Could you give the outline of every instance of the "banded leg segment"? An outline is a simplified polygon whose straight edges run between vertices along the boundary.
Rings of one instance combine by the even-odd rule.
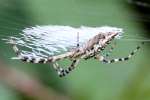
[[[11,59],[17,59],[21,60],[25,62],[34,63],[42,63],[55,62],[59,60],[61,60],[65,58],[69,58],[72,54],[73,56],[73,52],[67,52],[67,53],[55,56],[45,58],[43,57],[29,55],[23,54],[19,49],[16,44],[15,40],[11,39],[10,38],[9,42],[12,46],[13,49],[17,56],[18,57],[14,57]]]
[[[55,62],[53,65],[53,67],[57,72],[60,77],[66,76],[68,74],[73,70],[74,70],[79,62],[79,59],[75,60],[73,60],[73,61],[69,67],[66,68],[68,69],[64,69],[57,64],[59,63]]]
[[[96,55],[98,56],[94,57],[100,61],[101,61],[105,63],[112,63],[124,61],[129,60],[140,48],[140,46],[136,46],[138,47],[130,53],[127,57],[122,58],[108,59],[104,58],[106,57],[100,56]]]
[[[17,56],[18,57],[11,58],[14,59],[19,59],[25,62],[36,63],[46,63],[50,60],[48,58],[38,57],[28,56],[30,55],[26,56],[23,54],[21,52],[17,46],[16,47],[16,42],[12,39],[10,39],[9,43],[11,44],[13,49]]]
[[[106,49],[104,48],[106,47],[101,47],[100,45],[96,45],[92,51],[91,49],[91,52],[93,52],[91,55],[87,54],[88,56],[85,58],[83,59],[87,60],[92,58],[96,56],[96,55]],[[108,57],[111,53],[115,47],[116,46],[116,42],[115,44],[111,46],[108,52],[108,53],[105,54],[105,57]],[[108,42],[107,44],[109,44]],[[90,52],[90,51],[89,51],[89,52]]]

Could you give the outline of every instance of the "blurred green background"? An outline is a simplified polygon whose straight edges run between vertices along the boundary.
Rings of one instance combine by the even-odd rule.
[[[149,43],[146,43],[142,48],[133,58],[126,62],[122,62],[111,64],[103,64],[95,60],[90,60],[86,61],[82,60],[77,69],[64,78],[59,78],[53,69],[52,69],[50,64],[32,64],[24,63],[20,61],[16,60],[9,59],[15,55],[10,45],[5,44],[1,39],[7,36],[16,35],[24,28],[33,26],[38,25],[69,25],[75,27],[79,27],[82,25],[94,27],[95,26],[102,26],[107,25],[116,27],[123,28],[125,33],[126,38],[138,38],[138,36],[144,36],[147,31],[143,27],[143,23],[136,20],[139,13],[136,12],[136,8],[127,1],[119,0],[0,0],[0,100],[150,100],[150,62]],[[135,49],[136,45],[140,44],[140,42],[132,41],[125,41],[117,40],[117,45],[111,56],[113,58],[126,56],[130,52]],[[65,62],[61,62],[62,66],[63,65],[69,64]]]

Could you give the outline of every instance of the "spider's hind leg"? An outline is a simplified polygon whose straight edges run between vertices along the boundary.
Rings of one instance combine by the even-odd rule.
[[[74,59],[69,67],[66,68],[68,69],[64,69],[57,64],[59,63],[55,62],[53,65],[53,67],[57,72],[60,77],[66,76],[68,74],[73,70],[74,70],[79,62],[79,59],[75,60]]]
[[[13,49],[17,56],[18,57],[14,57],[11,59],[17,59],[21,60],[25,62],[36,63],[47,63],[48,61],[48,59],[47,58],[39,57],[35,57],[27,55],[22,54],[21,51],[21,49],[20,51],[16,44],[15,40],[11,39],[10,38],[9,42],[12,46]]]

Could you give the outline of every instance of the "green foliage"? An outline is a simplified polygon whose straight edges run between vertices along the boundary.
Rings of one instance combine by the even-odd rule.
[[[126,62],[112,64],[108,64],[104,65],[97,61],[93,60],[85,61],[81,61],[77,69],[67,76],[63,78],[59,78],[49,64],[44,65],[38,64],[29,64],[23,63],[17,60],[10,60],[10,57],[15,56],[10,46],[9,46],[0,40],[0,58],[11,68],[15,68],[20,70],[26,73],[39,79],[43,86],[50,88],[61,93],[69,96],[73,100],[150,100],[150,88],[149,81],[150,83],[149,72],[150,68],[149,67],[150,64],[149,59],[149,52],[146,47],[144,47],[130,60]],[[102,26],[107,25],[111,26],[120,27],[124,29],[126,35],[134,35],[143,33],[140,24],[131,19],[130,15],[134,13],[129,7],[119,0],[10,0],[0,0],[0,38],[5,38],[2,36],[7,36],[14,35],[18,34],[23,28],[32,26],[37,25],[46,25],[50,24],[63,25],[69,25],[78,27],[82,25],[91,26]],[[135,48],[138,43],[127,42],[117,41],[117,46],[111,56],[118,57],[126,56],[129,52]],[[2,85],[0,91],[0,100],[15,100],[20,99],[13,92],[13,88],[9,89],[5,86]],[[26,94],[22,94],[22,96],[27,96]]]

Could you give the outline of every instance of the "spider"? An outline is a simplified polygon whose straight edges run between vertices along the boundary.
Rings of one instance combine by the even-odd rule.
[[[104,34],[103,33],[99,33],[87,41],[84,45],[80,47],[78,43],[77,46],[77,47],[70,51],[63,54],[58,55],[45,58],[43,57],[33,57],[25,55],[23,55],[16,45],[15,41],[12,39],[10,39],[10,41],[12,45],[14,51],[17,55],[18,59],[19,59],[25,62],[36,63],[52,63],[54,68],[60,77],[66,76],[68,74],[73,70],[75,69],[80,60],[81,59],[85,59],[85,60],[89,59],[94,58],[101,62],[106,63],[112,63],[124,61],[129,60],[140,48],[140,46],[137,46],[135,50],[134,50],[127,56],[122,58],[108,59],[107,56],[103,56],[102,53],[101,53],[114,38],[120,34],[117,32],[108,32]],[[70,66],[66,68],[63,68],[58,65],[57,61],[62,60],[64,59],[68,59],[72,62]]]

